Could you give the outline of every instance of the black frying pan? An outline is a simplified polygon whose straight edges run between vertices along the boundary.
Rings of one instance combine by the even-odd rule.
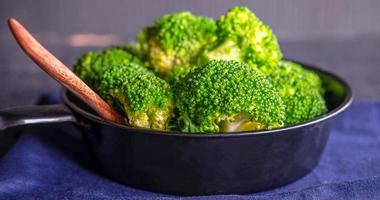
[[[325,98],[329,109],[328,113],[315,119],[297,125],[266,131],[208,134],[188,134],[176,132],[165,132],[134,128],[106,122],[96,115],[83,103],[66,90],[63,90],[62,95],[65,105],[19,107],[0,111],[0,130],[6,130],[21,126],[45,123],[70,122],[76,123],[81,130],[84,140],[95,156],[99,165],[111,179],[130,186],[157,192],[186,195],[226,194],[231,193],[239,194],[255,192],[280,186],[297,180],[312,170],[318,163],[329,136],[330,128],[335,117],[348,107],[352,101],[352,91],[345,81],[333,74],[307,65],[302,66],[314,71],[320,75],[327,90]]]

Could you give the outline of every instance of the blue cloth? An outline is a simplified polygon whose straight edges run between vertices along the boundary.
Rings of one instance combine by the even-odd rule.
[[[179,197],[170,195],[154,193],[128,187],[112,181],[97,172],[96,166],[90,158],[87,150],[71,124],[58,125],[32,132],[28,131],[22,134],[15,146],[0,160],[0,199],[173,199]],[[346,199],[380,199],[380,102],[355,102],[347,111],[337,118],[323,156],[319,164],[314,171],[297,181],[285,186],[271,190],[247,195],[227,195],[188,197],[182,198],[199,199]],[[58,100],[48,95],[49,98],[43,98],[41,103],[52,103]]]

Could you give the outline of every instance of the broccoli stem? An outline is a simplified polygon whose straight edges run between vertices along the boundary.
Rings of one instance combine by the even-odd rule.
[[[235,120],[231,121],[227,120],[223,120],[219,125],[221,131],[224,132],[235,132],[244,131],[261,130],[266,128],[266,126],[260,122],[254,121],[246,114],[244,113],[240,113]]]

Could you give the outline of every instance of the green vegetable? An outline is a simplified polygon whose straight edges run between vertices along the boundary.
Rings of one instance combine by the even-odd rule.
[[[174,105],[173,102],[173,95],[170,85],[163,80],[156,76],[149,70],[142,66],[132,62],[125,65],[118,65],[106,68],[101,78],[101,81],[98,90],[103,98],[112,105],[125,113],[129,120],[130,125],[135,127],[156,129],[163,130],[167,129],[169,121],[173,114],[172,113]]]
[[[97,91],[104,99],[118,111],[126,114],[130,124],[135,127],[148,128],[163,130],[179,130],[187,132],[227,132],[270,129],[300,123],[324,114],[327,110],[324,98],[324,89],[318,75],[303,68],[299,65],[282,59],[282,54],[276,36],[268,26],[262,22],[247,7],[233,7],[215,23],[211,18],[193,15],[189,12],[181,12],[165,15],[155,21],[154,26],[144,28],[138,35],[137,44],[114,47],[101,51],[87,53],[79,59],[75,66],[75,73],[91,87]],[[174,86],[174,92],[169,84]]]
[[[191,72],[175,86],[175,97],[177,106],[180,114],[179,121],[179,127],[186,132],[226,132],[269,129],[281,127],[285,119],[285,108],[281,99],[278,93],[265,77],[259,72],[246,64],[235,61],[216,60],[212,60],[205,65],[196,69]]]
[[[215,59],[234,60],[247,63],[253,67],[258,68],[263,71],[273,68],[276,68],[282,56],[276,36],[268,26],[259,20],[259,18],[246,7],[234,7],[229,10],[225,16],[221,16],[217,21],[217,40],[205,51],[200,59],[201,64],[210,60]]]
[[[102,75],[107,68],[120,65],[127,65],[130,63],[136,63],[142,65],[142,61],[140,61],[137,57],[130,53],[127,47],[114,47],[101,51],[93,52],[91,51],[83,55],[77,62],[74,67],[74,72],[91,87],[96,90],[101,80],[100,76]]]
[[[276,88],[284,103],[286,108],[286,117],[285,124],[288,125],[297,124],[324,114],[327,110],[323,95],[324,92],[320,78],[313,72],[304,69],[298,64],[288,61],[281,61],[277,69],[271,72],[267,77]]]
[[[179,12],[166,15],[160,18],[155,21],[155,26],[146,28],[141,32],[139,34],[136,48],[142,58],[148,60],[156,73],[160,76],[168,80],[177,79],[177,76],[181,76],[183,71],[187,73],[195,64],[195,59],[207,44],[216,38],[214,34],[216,29],[215,23],[212,19],[205,17],[198,17],[193,15],[189,12]],[[174,69],[175,73],[171,73]]]

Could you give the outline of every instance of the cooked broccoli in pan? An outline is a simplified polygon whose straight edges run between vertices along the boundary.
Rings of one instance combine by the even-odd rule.
[[[74,67],[74,72],[91,87],[96,90],[101,80],[101,76],[107,68],[120,65],[127,65],[130,63],[136,63],[142,65],[142,61],[131,53],[132,52],[127,51],[127,48],[117,47],[113,47],[102,51],[91,51],[83,55],[77,62]]]
[[[136,43],[107,49],[102,51],[87,53],[78,60],[74,70],[86,83],[94,89],[116,110],[126,115],[133,127],[189,132],[200,132],[205,133],[265,130],[301,123],[322,115],[327,111],[321,79],[316,73],[302,68],[302,66],[290,61],[283,60],[281,51],[276,36],[268,26],[246,7],[233,7],[227,13],[216,20],[206,17],[194,15],[187,11],[168,14],[156,19],[153,26],[143,28],[138,34]]]
[[[216,30],[217,40],[211,45],[210,45],[200,58],[202,62],[213,59],[235,60],[244,62],[256,68],[260,68],[260,71],[264,71],[269,68],[276,68],[282,57],[281,51],[275,35],[267,25],[260,21],[258,17],[246,7],[233,7],[228,11],[226,15],[220,17],[217,21],[217,32]]]
[[[211,18],[194,16],[189,12],[179,12],[166,15],[156,20],[154,26],[145,28],[139,33],[138,40],[136,47],[141,56],[148,61],[158,75],[168,80],[175,79],[183,73],[187,73],[196,63],[195,62],[198,55],[209,42],[215,39],[216,24]]]
[[[229,132],[251,130],[257,130],[277,128],[282,126],[285,119],[285,108],[281,99],[278,93],[268,80],[259,72],[246,64],[235,61],[213,60],[191,72],[187,77],[175,86],[175,96],[180,114],[179,120],[182,131],[191,132]]]
[[[285,124],[289,125],[303,122],[305,121],[321,115],[325,113],[327,109],[323,97],[323,90],[321,81],[317,74],[302,68],[301,66],[290,61],[281,61],[278,67],[266,77],[275,86],[285,105],[286,115]]]
[[[114,107],[123,112],[128,118],[130,125],[136,127],[157,129],[162,130],[166,130],[174,108],[172,91],[170,85],[163,80],[156,76],[149,70],[142,66],[132,62],[132,63],[121,65],[116,65],[112,67],[108,67],[101,76],[101,80],[98,88],[97,88],[101,96]]]

